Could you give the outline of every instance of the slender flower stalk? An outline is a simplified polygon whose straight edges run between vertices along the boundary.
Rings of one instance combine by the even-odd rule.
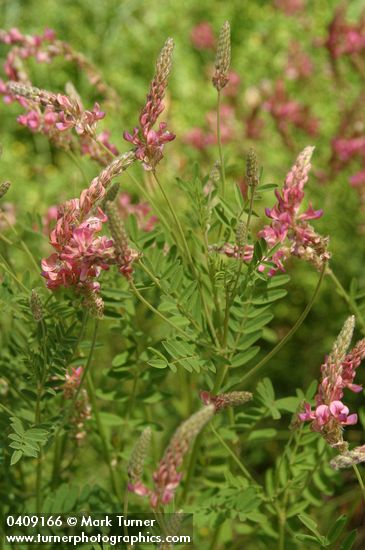
[[[229,80],[229,71],[231,56],[230,26],[227,20],[222,27],[220,33],[217,46],[217,50],[215,64],[215,72],[212,79],[213,84],[217,91],[217,110],[216,127],[218,147],[220,167],[222,178],[222,197],[224,198],[226,185],[225,176],[225,168],[223,159],[221,130],[221,91],[227,84]]]

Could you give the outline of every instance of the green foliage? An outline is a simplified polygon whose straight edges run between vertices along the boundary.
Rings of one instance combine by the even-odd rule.
[[[11,441],[9,447],[14,450],[11,456],[10,465],[14,466],[23,456],[36,458],[39,454],[42,446],[46,445],[49,434],[47,430],[36,428],[25,429],[20,419],[12,416],[11,421],[11,429],[14,431],[7,436]]]

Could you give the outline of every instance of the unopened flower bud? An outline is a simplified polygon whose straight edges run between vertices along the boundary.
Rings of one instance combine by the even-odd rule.
[[[358,447],[344,453],[340,454],[330,461],[331,468],[338,469],[349,468],[355,465],[360,463],[365,462],[365,445]]]
[[[172,38],[168,38],[165,43],[162,49],[156,62],[156,81],[160,82],[164,82],[168,77],[170,73],[172,64],[172,57],[174,46],[174,42]]]
[[[233,406],[238,406],[247,402],[253,398],[252,393],[244,391],[235,391],[216,395],[216,397],[207,391],[200,392],[200,397],[204,404],[207,405],[213,404],[216,412],[218,412],[223,409]]]
[[[345,322],[333,346],[331,353],[331,359],[336,365],[341,363],[344,359],[350,345],[352,338],[355,325],[355,316],[350,316]]]
[[[151,428],[147,427],[143,431],[140,436],[132,451],[128,465],[127,470],[129,481],[134,484],[140,481],[142,477],[143,469],[145,460],[150,448],[151,438],[152,433]]]
[[[119,184],[118,182],[114,182],[109,188],[104,198],[102,209],[105,209],[106,203],[109,202],[113,202],[116,198],[118,194],[119,190]]]
[[[104,303],[103,299],[99,295],[92,291],[90,291],[87,295],[85,299],[84,304],[89,311],[90,315],[96,319],[102,319],[104,314]]]
[[[220,172],[220,165],[218,161],[216,161],[209,175],[209,180],[215,184],[219,184],[218,183],[220,180],[221,175]]]
[[[215,65],[215,73],[212,79],[214,85],[218,92],[225,87],[229,80],[228,73],[230,65],[231,55],[230,28],[228,21],[226,21],[222,27],[220,33],[218,41]]]
[[[1,198],[6,194],[9,189],[11,185],[12,184],[8,181],[4,182],[0,185],[0,198]]]
[[[236,243],[238,246],[242,246],[245,244],[247,237],[247,227],[246,223],[241,220],[237,222],[236,235]]]
[[[105,205],[105,211],[108,217],[109,228],[114,241],[114,245],[117,252],[122,255],[125,255],[125,252],[129,249],[128,242],[128,238],[125,229],[124,224],[119,213],[116,205],[112,202],[108,201]]]
[[[43,308],[42,303],[40,297],[38,293],[34,288],[31,292],[30,302],[29,300],[31,312],[35,321],[38,322],[42,321],[43,315]]]
[[[246,163],[246,172],[247,184],[252,187],[258,186],[259,180],[259,173],[257,157],[255,150],[251,148],[248,153]]]

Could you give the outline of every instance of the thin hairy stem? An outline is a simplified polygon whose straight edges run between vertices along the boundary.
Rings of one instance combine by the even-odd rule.
[[[225,195],[226,183],[225,172],[225,168],[223,158],[222,146],[221,135],[221,93],[222,92],[218,91],[217,96],[217,137],[219,157],[220,165],[222,180],[222,198],[224,199]]]

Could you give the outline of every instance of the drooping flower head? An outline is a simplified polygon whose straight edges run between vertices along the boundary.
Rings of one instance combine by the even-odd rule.
[[[143,496],[149,496],[151,505],[153,508],[170,503],[184,474],[179,470],[183,462],[184,458],[197,435],[201,432],[207,423],[213,418],[215,414],[228,407],[241,405],[252,398],[252,393],[240,391],[220,394],[215,396],[209,392],[203,391],[200,396],[205,406],[186,420],[178,427],[167,446],[163,455],[153,476],[154,487],[152,490],[142,483],[139,475],[135,478],[133,483],[129,483],[128,489],[138,495]]]

